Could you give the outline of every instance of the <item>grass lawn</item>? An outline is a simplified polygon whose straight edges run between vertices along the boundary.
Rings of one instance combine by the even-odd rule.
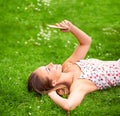
[[[64,19],[68,19],[91,36],[93,41],[91,48],[86,58],[97,58],[103,60],[116,60],[120,58],[120,1],[118,0],[0,0],[0,116],[61,116],[65,116],[68,114],[55,104],[50,98],[45,95],[41,96],[35,93],[28,93],[27,88],[27,80],[30,73],[39,66],[48,64],[49,62],[58,63],[62,63],[72,52],[77,44],[76,39],[69,33],[62,33],[56,29],[50,29],[46,27],[46,24],[53,24],[61,21]],[[104,91],[99,91],[88,95],[84,100],[81,105],[71,112],[71,116],[120,116],[120,88],[118,87]]]

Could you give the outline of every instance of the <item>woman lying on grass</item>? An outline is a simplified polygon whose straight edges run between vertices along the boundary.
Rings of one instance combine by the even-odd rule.
[[[53,64],[51,63],[45,66],[42,66],[36,69],[30,76],[28,80],[28,90],[31,91],[33,90],[41,94],[46,92],[49,97],[57,104],[67,111],[75,109],[78,105],[80,105],[85,96],[90,93],[98,90],[102,90],[111,87],[120,85],[120,59],[117,61],[103,61],[95,59],[90,59],[84,60],[85,57],[88,51],[91,44],[91,38],[85,33],[79,29],[74,25],[70,22],[66,20],[65,20],[60,23],[55,25],[59,28],[64,32],[69,32],[73,34],[76,38],[78,40],[79,44],[72,54],[62,65],[58,64]],[[67,98],[61,96],[65,94],[69,95],[68,96]]]

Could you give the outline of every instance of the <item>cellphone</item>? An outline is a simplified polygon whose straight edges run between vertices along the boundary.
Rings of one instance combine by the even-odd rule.
[[[47,26],[51,28],[63,29],[68,29],[65,27],[59,27],[55,25],[52,25],[48,24]]]

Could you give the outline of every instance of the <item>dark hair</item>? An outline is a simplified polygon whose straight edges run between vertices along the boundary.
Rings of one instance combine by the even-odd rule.
[[[69,93],[69,88],[67,84],[65,83],[57,85],[54,87],[52,86],[51,81],[47,78],[41,78],[34,72],[29,76],[28,81],[28,91],[35,91],[40,94],[45,93],[43,92],[48,92],[50,90],[56,90],[56,91],[60,96],[64,95],[68,95]]]
[[[29,77],[28,80],[28,91],[35,91],[40,94],[42,94],[44,92],[49,90],[53,88],[53,87],[50,80],[47,78],[42,78],[38,76],[34,71]]]

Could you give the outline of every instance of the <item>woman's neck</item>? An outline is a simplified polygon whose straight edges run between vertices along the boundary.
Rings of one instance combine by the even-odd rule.
[[[73,73],[69,72],[65,73],[63,72],[61,75],[61,76],[57,82],[57,84],[60,84],[65,83],[70,86],[72,84],[73,80]]]

